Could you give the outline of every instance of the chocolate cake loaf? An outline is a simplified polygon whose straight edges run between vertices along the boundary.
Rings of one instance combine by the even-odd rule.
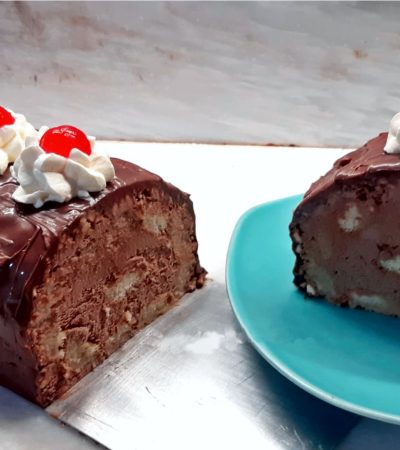
[[[27,185],[32,186],[31,173],[26,174],[35,149],[33,146],[33,153],[23,152],[12,169],[13,177],[8,169],[0,179],[0,383],[43,406],[47,405],[63,393],[117,349],[140,329],[170,308],[187,292],[203,285],[205,272],[199,264],[195,231],[195,217],[189,196],[155,175],[133,164],[116,159],[111,159],[116,175],[100,190],[90,194],[77,188],[78,197],[70,199],[71,191],[66,192],[59,172],[38,174],[38,164],[49,165],[42,156],[38,157],[32,171],[41,187],[45,181],[54,188],[47,191],[48,198],[36,187],[29,190]],[[82,160],[86,164],[82,152],[76,153],[75,160]],[[74,171],[65,168],[65,179]],[[60,193],[66,196],[67,202],[61,203]],[[57,155],[52,164],[61,163]]]
[[[393,153],[400,149],[400,144],[393,146],[393,136],[397,136],[397,131],[391,129],[391,136],[384,132],[357,150],[348,154],[337,161],[331,170],[312,185],[295,211],[290,228],[290,233],[296,258],[294,270],[294,283],[310,297],[323,297],[336,304],[363,308],[385,314],[400,316],[400,155]]]

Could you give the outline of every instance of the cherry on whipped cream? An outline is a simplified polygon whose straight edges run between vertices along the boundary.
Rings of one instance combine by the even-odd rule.
[[[85,133],[74,126],[66,125],[62,125],[57,127],[51,128],[44,133],[39,142],[40,147],[47,153],[54,153],[62,156],[68,158],[72,149],[78,149],[87,155],[91,155],[91,145]]]
[[[1,106],[0,107],[0,127],[2,127],[8,125],[13,125],[15,122],[15,118],[8,110]]]

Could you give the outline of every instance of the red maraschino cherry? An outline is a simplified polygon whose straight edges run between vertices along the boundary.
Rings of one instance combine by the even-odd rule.
[[[13,125],[15,122],[15,118],[8,110],[1,106],[0,107],[0,127],[2,127],[8,125]]]
[[[47,153],[54,153],[62,156],[68,158],[72,149],[75,148],[90,156],[91,152],[91,146],[86,134],[74,126],[66,125],[62,125],[57,127],[51,128],[44,133],[40,140],[39,146]]]

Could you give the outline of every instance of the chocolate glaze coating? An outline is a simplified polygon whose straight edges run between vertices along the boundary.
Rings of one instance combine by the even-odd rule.
[[[75,199],[65,204],[49,203],[37,211],[33,206],[17,204],[11,197],[16,188],[17,184],[8,170],[0,180],[0,315],[6,319],[12,317],[22,326],[29,320],[31,306],[30,301],[32,287],[40,283],[40,278],[43,274],[42,266],[46,256],[50,256],[56,249],[59,237],[63,229],[71,226],[82,213],[89,208],[94,206],[107,208],[110,202],[114,202],[126,195],[125,187],[134,185],[142,189],[150,189],[157,182],[163,182],[166,189],[176,201],[183,200],[184,194],[168,183],[162,181],[160,177],[130,163],[117,159],[112,159],[116,173],[116,177],[102,192],[93,194],[89,199]]]
[[[381,172],[392,172],[400,171],[400,154],[387,154],[383,151],[387,138],[387,132],[380,134],[355,151],[349,153],[336,161],[330,171],[313,183],[305,195],[301,204],[305,203],[322,192],[330,188],[335,184],[350,183],[355,179],[370,175],[377,174]]]

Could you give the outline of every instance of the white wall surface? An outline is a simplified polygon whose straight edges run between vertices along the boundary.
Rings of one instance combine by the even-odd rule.
[[[292,144],[310,146],[356,146],[387,127],[391,116],[400,109],[400,3],[350,2],[230,2],[171,2],[1,2],[0,7],[0,103],[27,114],[35,125],[72,123],[99,137],[153,141],[179,141]]]

